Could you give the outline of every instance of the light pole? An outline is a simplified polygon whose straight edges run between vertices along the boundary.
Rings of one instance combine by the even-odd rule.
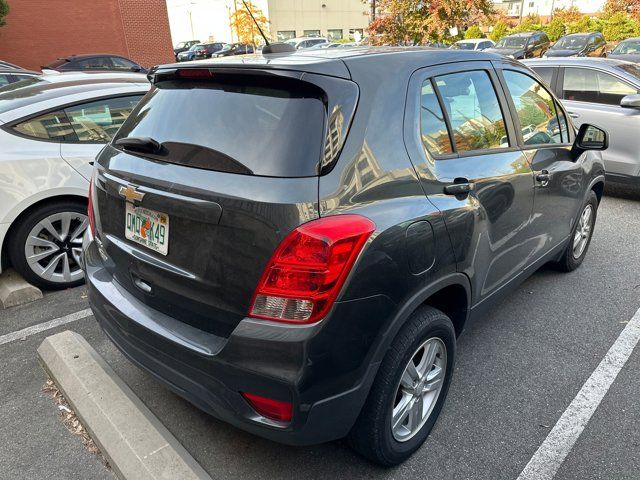
[[[192,7],[198,2],[191,1],[187,10],[189,16],[189,20],[191,33],[191,40],[195,39],[195,35],[193,26],[192,17]]]

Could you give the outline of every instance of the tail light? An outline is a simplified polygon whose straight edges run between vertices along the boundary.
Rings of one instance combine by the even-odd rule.
[[[275,400],[249,393],[241,392],[242,395],[248,402],[256,412],[265,417],[275,420],[286,422],[292,421],[292,403],[276,400]]]
[[[95,219],[93,203],[93,178],[90,179],[88,197],[88,201],[87,214],[89,222],[89,226],[92,236],[95,236],[96,232],[95,225]]]
[[[357,215],[336,215],[315,220],[298,227],[285,238],[276,250],[266,267],[254,294],[248,316],[289,323],[313,323],[323,318],[329,310],[337,297],[345,280],[364,244],[375,229],[375,225],[370,219]]]

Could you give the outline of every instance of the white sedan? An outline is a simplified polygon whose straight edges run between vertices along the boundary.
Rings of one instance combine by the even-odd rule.
[[[84,279],[80,264],[82,235],[88,224],[86,215],[88,186],[94,157],[112,137],[150,86],[144,75],[131,73],[79,73],[75,72],[35,77],[0,88],[0,270],[11,265],[30,282],[42,288],[57,289],[80,285]]]

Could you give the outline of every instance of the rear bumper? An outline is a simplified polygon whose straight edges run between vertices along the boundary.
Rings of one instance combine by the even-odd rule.
[[[278,442],[294,445],[305,445],[325,442],[344,437],[354,425],[379,365],[368,361],[370,348],[350,344],[349,340],[362,342],[362,332],[344,331],[345,339],[337,339],[335,329],[326,320],[315,326],[292,326],[248,319],[243,319],[228,338],[216,336],[185,324],[145,305],[121,287],[103,266],[104,259],[99,252],[95,241],[85,239],[84,261],[90,305],[101,328],[119,349],[133,362],[149,372],[175,392],[206,412],[237,427]],[[336,304],[330,318],[339,316],[350,325],[362,325],[387,309],[391,312],[394,305],[385,297],[370,298]],[[287,425],[262,417],[245,401],[239,392],[246,392],[294,403],[293,420]]]

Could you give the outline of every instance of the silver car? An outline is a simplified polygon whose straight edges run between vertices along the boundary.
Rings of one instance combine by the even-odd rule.
[[[82,73],[70,72],[29,78],[0,88],[0,271],[10,264],[30,282],[43,288],[65,288],[80,284],[84,277],[79,261],[82,236],[87,226],[87,196],[92,162],[97,154],[112,137],[150,86],[145,75],[132,73]]]
[[[585,58],[550,58],[552,59],[527,60],[523,62],[545,80],[561,100],[577,127],[584,123],[593,124],[601,127],[609,132],[609,148],[602,153],[607,173],[607,179],[614,182],[640,184],[640,66],[634,63],[611,59]]]

